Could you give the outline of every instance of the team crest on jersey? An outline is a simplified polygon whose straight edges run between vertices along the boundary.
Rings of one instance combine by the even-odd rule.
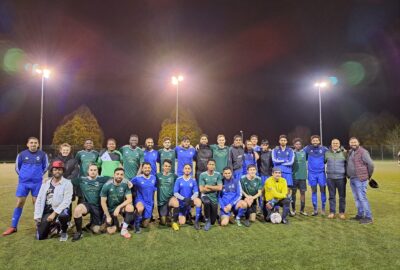
[[[192,187],[193,187],[193,184],[191,182],[189,186]]]
[[[143,186],[144,182],[144,181],[142,181],[141,183]]]
[[[155,181],[153,180],[151,182],[153,185]]]
[[[29,157],[25,157],[25,160],[29,160]]]
[[[38,155],[36,158],[37,161],[40,161],[40,157]]]
[[[120,187],[120,190],[118,191],[123,192],[124,189],[122,188],[124,187]]]

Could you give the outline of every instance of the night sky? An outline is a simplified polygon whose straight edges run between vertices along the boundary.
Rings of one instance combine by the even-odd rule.
[[[115,137],[120,145],[127,142],[129,134],[136,133],[143,139],[147,136],[158,137],[161,123],[175,107],[175,90],[170,81],[171,76],[180,72],[186,77],[181,86],[180,103],[193,111],[203,131],[213,138],[220,133],[227,134],[230,143],[233,135],[243,130],[246,137],[254,133],[275,143],[279,134],[291,132],[296,126],[308,126],[314,134],[319,132],[318,93],[312,84],[320,77],[333,76],[338,77],[338,83],[323,92],[323,111],[325,140],[335,137],[347,140],[350,124],[365,112],[378,113],[385,110],[400,118],[400,5],[398,0],[330,1],[315,0],[293,1],[175,1],[163,0],[141,1],[23,1],[1,0],[0,5],[0,56],[2,63],[0,74],[0,144],[23,144],[28,136],[39,136],[40,90],[40,78],[31,74],[28,63],[52,67],[54,76],[46,83],[44,119],[44,144],[50,144],[53,132],[64,116],[85,103],[97,117],[106,137]],[[17,56],[10,55],[10,48],[19,48]]]

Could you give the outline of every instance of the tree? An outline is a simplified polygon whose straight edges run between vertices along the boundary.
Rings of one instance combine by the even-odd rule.
[[[53,145],[58,145],[66,142],[70,144],[75,146],[83,144],[85,140],[89,138],[93,140],[95,147],[101,147],[103,143],[104,139],[104,135],[102,130],[98,123],[96,118],[87,106],[82,106],[70,114],[64,117],[60,124],[56,129],[53,136]]]
[[[350,137],[356,136],[364,145],[382,145],[386,143],[385,141],[387,134],[388,130],[392,130],[400,122],[397,118],[391,114],[386,112],[383,112],[378,115],[370,113],[365,113],[358,118],[355,122],[353,122],[350,128]]]
[[[387,144],[386,148],[389,150],[392,150],[394,158],[397,154],[400,149],[400,124],[397,124],[393,129],[387,132],[386,137],[385,143]]]
[[[192,142],[198,142],[202,133],[202,131],[198,124],[198,123],[193,114],[190,110],[180,107],[179,110],[178,129],[179,127],[178,136],[178,141],[180,141],[183,136],[188,136]],[[163,145],[163,138],[167,137],[171,138],[172,145],[175,145],[176,121],[176,110],[174,109],[171,113],[169,117],[162,122],[158,140],[158,145]]]
[[[311,136],[311,132],[310,128],[303,126],[296,126],[295,129],[288,134],[289,142],[287,143],[291,144],[291,141],[296,138],[300,138],[305,146],[309,141]]]

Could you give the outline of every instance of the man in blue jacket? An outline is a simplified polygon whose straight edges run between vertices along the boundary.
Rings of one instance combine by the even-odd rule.
[[[321,198],[321,214],[325,216],[326,192],[326,186],[325,163],[325,153],[329,149],[320,145],[320,136],[314,134],[311,138],[311,145],[306,146],[303,150],[307,154],[308,168],[308,182],[312,190],[312,202],[314,210],[313,216],[319,215],[318,214],[317,184],[320,188]]]
[[[17,200],[17,204],[14,210],[11,225],[2,235],[6,236],[11,234],[17,232],[17,228],[27,196],[31,193],[33,205],[35,204],[37,196],[38,196],[42,183],[43,176],[47,169],[48,165],[48,157],[43,151],[39,150],[39,143],[38,139],[34,137],[29,137],[27,143],[28,149],[19,153],[16,159],[16,171],[18,175],[18,184],[16,194]]]
[[[287,141],[288,143],[287,136],[285,135],[280,135],[279,138],[279,144],[281,144],[274,149],[273,148],[272,155],[272,159],[274,166],[281,169],[281,174],[283,179],[284,178],[285,179],[288,187],[288,192],[291,197],[291,191],[293,187],[292,168],[294,162],[294,158],[295,156],[293,150],[289,147],[287,147]]]

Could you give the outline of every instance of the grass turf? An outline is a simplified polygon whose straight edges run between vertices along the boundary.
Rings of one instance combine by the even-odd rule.
[[[323,216],[311,217],[296,216],[290,219],[290,226],[256,222],[250,228],[231,226],[224,228],[214,225],[209,232],[195,231],[192,227],[184,226],[176,233],[171,228],[154,225],[128,240],[124,239],[118,235],[103,235],[95,236],[86,232],[82,240],[74,243],[70,241],[62,243],[55,238],[44,241],[38,241],[34,239],[33,207],[28,197],[17,233],[7,237],[0,237],[0,269],[108,269],[121,269],[130,267],[136,269],[265,269],[269,268],[278,269],[400,269],[400,184],[400,167],[394,162],[376,162],[376,172],[374,176],[379,182],[380,188],[376,190],[369,189],[368,194],[374,218],[374,225],[361,225],[354,221],[329,220]],[[2,209],[0,213],[0,230],[6,229],[9,225],[15,202],[15,190],[17,179],[12,164],[0,164],[0,198]],[[347,183],[347,217],[355,216],[355,208],[349,185]],[[310,191],[307,191],[306,211],[311,212]]]

